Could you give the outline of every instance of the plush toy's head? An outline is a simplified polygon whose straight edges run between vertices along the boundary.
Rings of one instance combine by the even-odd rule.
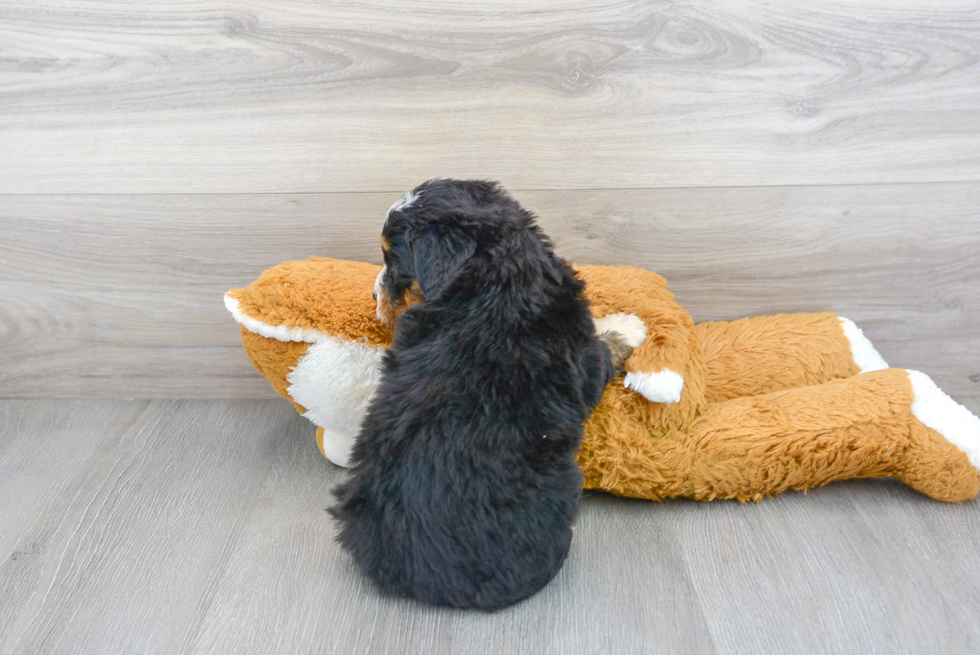
[[[319,258],[284,263],[267,270],[246,289],[233,289],[225,295],[225,305],[240,324],[243,345],[255,368],[271,382],[276,391],[290,399],[300,412],[323,430],[318,439],[325,455],[333,462],[346,466],[350,449],[378,379],[382,354],[392,341],[392,329],[377,320],[371,291],[381,267],[365,263]]]
[[[286,262],[268,269],[246,289],[232,289],[225,296],[225,304],[239,322],[252,331],[278,340],[314,343],[323,335],[382,347],[390,346],[393,329],[378,322],[375,315],[375,306],[371,292],[381,267],[373,264],[325,258],[312,257],[306,260]]]
[[[268,269],[247,288],[228,291],[224,303],[240,325],[243,345],[255,368],[308,419],[318,426],[317,440],[324,455],[334,463],[347,467],[349,454],[372,393],[379,381],[381,357],[392,341],[393,328],[378,319],[373,293],[382,267],[358,262],[314,257],[303,261],[286,262]],[[579,273],[587,281],[586,294],[600,318],[621,308],[662,325],[649,353],[635,350],[626,365],[650,365],[649,376],[637,368],[637,379],[681,378],[669,370],[685,374],[686,390],[681,397],[680,388],[666,389],[679,398],[648,398],[656,404],[624,388],[622,379],[611,384],[603,402],[617,408],[607,427],[602,410],[586,429],[586,453],[602,444],[595,439],[595,426],[611,429],[621,420],[634,424],[638,430],[679,428],[690,422],[703,403],[703,365],[697,351],[691,356],[686,352],[695,345],[690,317],[674,302],[662,279],[650,272],[627,268],[585,267]],[[662,384],[646,384],[657,394],[667,388]],[[665,351],[675,354],[673,358],[662,356]]]

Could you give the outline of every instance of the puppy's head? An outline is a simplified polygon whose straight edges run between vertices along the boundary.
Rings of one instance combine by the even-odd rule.
[[[384,267],[377,277],[374,296],[377,301],[377,317],[383,323],[390,325],[400,313],[412,303],[437,297],[449,285],[473,256],[483,235],[503,219],[508,209],[519,208],[516,202],[495,183],[486,181],[430,180],[404,194],[388,211],[381,237]]]

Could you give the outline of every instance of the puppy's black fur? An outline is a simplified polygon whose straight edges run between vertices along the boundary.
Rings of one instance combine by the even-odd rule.
[[[353,451],[352,476],[334,492],[339,503],[330,511],[342,526],[338,538],[362,571],[382,589],[438,605],[493,610],[516,603],[540,590],[561,568],[568,551],[583,481],[575,460],[584,422],[613,374],[609,351],[596,337],[589,308],[571,268],[554,255],[550,242],[535,224],[532,216],[493,182],[437,180],[421,184],[412,203],[390,213],[384,229],[387,297],[398,299],[415,280],[425,301],[411,306],[397,319],[393,348],[384,356],[382,380],[371,402]]]

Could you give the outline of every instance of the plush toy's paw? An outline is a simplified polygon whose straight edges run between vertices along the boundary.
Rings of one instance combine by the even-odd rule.
[[[350,459],[354,443],[356,439],[355,435],[318,427],[316,431],[316,439],[317,445],[322,455],[331,462],[341,467],[350,468]]]
[[[909,370],[908,375],[913,389],[914,399],[911,409],[913,413],[920,422],[935,431],[965,454],[974,468],[980,470],[980,419],[965,407],[956,402],[941,390],[928,376],[921,372]]]
[[[614,332],[622,336],[630,349],[634,349],[643,343],[647,335],[647,328],[643,321],[636,314],[614,313],[594,320],[595,329],[597,334],[605,332]]]
[[[675,403],[680,401],[684,383],[683,377],[676,373],[666,368],[656,373],[638,372],[627,373],[624,380],[624,386],[639,393],[651,402],[662,403]]]
[[[850,344],[853,359],[856,365],[861,369],[861,373],[886,369],[888,365],[861,330],[854,322],[846,318],[838,316],[844,333]]]

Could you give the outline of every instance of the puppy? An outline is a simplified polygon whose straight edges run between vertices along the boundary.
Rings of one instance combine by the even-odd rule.
[[[330,511],[340,524],[338,541],[349,551],[358,567],[383,590],[438,605],[496,611],[536,593],[557,574],[568,552],[583,479],[575,461],[584,422],[616,370],[610,349],[597,338],[582,286],[528,213],[494,182],[439,180],[423,183],[391,207],[382,232],[384,267],[375,286],[380,318],[388,319],[399,310],[392,350],[384,354],[381,381],[371,401],[352,452],[352,477],[333,492],[338,502]],[[624,340],[614,333],[606,333],[620,364],[629,352]]]

